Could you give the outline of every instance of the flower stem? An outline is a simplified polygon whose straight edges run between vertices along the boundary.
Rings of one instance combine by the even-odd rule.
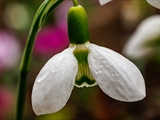
[[[21,62],[20,69],[20,74],[18,84],[18,89],[17,102],[17,106],[15,116],[15,120],[22,120],[23,116],[23,112],[25,100],[26,89],[27,77],[30,67],[30,62],[34,45],[35,39],[38,32],[41,28],[41,27],[45,21],[47,17],[48,17],[55,7],[57,7],[63,0],[45,0],[41,5],[37,11],[33,20],[28,37],[26,45],[24,50],[23,55]]]
[[[24,105],[25,101],[26,86],[26,82],[28,73],[27,71],[20,71],[20,75],[19,79],[18,83],[19,81],[18,86],[18,92],[17,105],[17,109],[15,117],[15,120],[22,120],[23,114]]]
[[[71,0],[73,1],[73,5],[76,6],[78,6],[78,1],[76,0]]]

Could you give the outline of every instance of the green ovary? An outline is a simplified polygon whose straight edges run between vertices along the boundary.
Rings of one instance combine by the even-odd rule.
[[[94,77],[93,77],[88,64],[88,60],[87,57],[88,59],[89,49],[84,45],[86,44],[78,44],[76,47],[76,48],[73,53],[76,58],[78,62],[78,72],[76,76],[75,86],[80,87],[85,87],[83,86],[90,87],[96,85],[96,81],[94,79]]]

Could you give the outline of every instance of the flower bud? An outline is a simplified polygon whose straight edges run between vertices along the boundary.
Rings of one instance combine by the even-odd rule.
[[[76,44],[81,44],[85,43],[89,40],[89,36],[88,21],[87,15],[83,7],[79,5],[78,6],[74,6],[69,9],[68,16],[68,31],[70,42]]]

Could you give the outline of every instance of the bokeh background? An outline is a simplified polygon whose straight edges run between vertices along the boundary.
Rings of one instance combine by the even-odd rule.
[[[37,36],[35,46],[31,63],[31,67],[27,83],[27,90],[24,114],[24,120],[136,120],[160,120],[160,60],[158,56],[160,53],[158,50],[156,55],[148,55],[147,57],[135,58],[129,57],[122,52],[126,43],[134,33],[141,22],[150,16],[155,15],[160,15],[160,10],[151,6],[144,0],[115,0],[103,6],[99,6],[98,0],[79,0],[79,2],[86,10],[89,19],[90,39],[89,41],[98,45],[107,47],[125,56],[137,65],[141,71],[145,80],[147,97],[143,100],[138,102],[133,102],[129,103],[117,101],[109,97],[100,90],[98,86],[90,88],[77,88],[75,87],[67,104],[62,110],[54,114],[40,116],[36,116],[33,112],[31,104],[31,92],[35,78],[42,67],[49,58],[67,48],[69,45],[67,30],[67,11],[72,4],[71,0],[66,0],[57,7],[49,17]],[[16,106],[17,86],[19,71],[19,67],[22,54],[33,18],[36,11],[43,0],[0,0],[0,120],[12,120],[14,116]],[[157,42],[156,46],[160,47],[160,42]],[[160,41],[160,36],[158,40]]]

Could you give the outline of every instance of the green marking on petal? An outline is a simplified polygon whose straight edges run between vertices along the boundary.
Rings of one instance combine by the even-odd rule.
[[[82,87],[86,86],[87,87],[91,87],[97,85],[96,81],[93,79],[92,80],[85,76],[82,76],[81,79],[76,80],[75,85],[77,87]]]
[[[96,80],[95,82],[94,78],[91,73],[91,72],[89,68],[88,61],[87,57],[88,59],[89,49],[84,45],[86,44],[80,44],[78,45],[77,45],[73,53],[76,58],[78,62],[78,72],[76,76],[75,86],[80,87],[85,87],[83,86],[90,87],[96,85]]]

